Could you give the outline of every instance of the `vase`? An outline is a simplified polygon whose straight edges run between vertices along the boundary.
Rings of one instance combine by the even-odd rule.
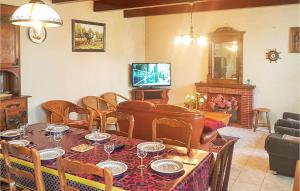
[[[232,115],[230,119],[230,122],[236,122],[237,120],[237,110],[233,110],[229,113]]]

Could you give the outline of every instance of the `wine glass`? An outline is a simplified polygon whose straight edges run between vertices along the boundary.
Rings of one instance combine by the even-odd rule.
[[[145,150],[137,149],[137,155],[141,160],[141,164],[136,168],[140,169],[144,169],[147,168],[143,163],[143,159],[147,156],[147,152]]]
[[[160,151],[157,151],[161,149],[161,144],[163,144],[163,140],[158,139],[154,142],[158,143],[155,145],[156,155],[155,157],[154,155],[154,159],[158,160],[160,157]]]
[[[114,150],[114,148],[115,146],[113,142],[109,142],[104,144],[104,149],[107,154],[108,152],[108,159],[106,160],[112,160],[110,159],[110,155]]]
[[[94,139],[98,139],[99,137],[99,133],[100,133],[98,128],[95,127],[91,129],[91,132],[92,136]],[[98,145],[100,144],[96,141],[93,141],[92,145]]]
[[[99,134],[99,129],[95,127],[91,129],[91,133],[94,134],[92,135]]]
[[[26,129],[28,125],[29,124],[24,123],[26,124],[21,124],[18,126],[18,130],[21,135],[21,138],[26,138],[29,136],[26,136]]]
[[[62,132],[57,132],[59,133],[55,133],[53,134],[53,138],[57,143],[57,148],[56,146],[57,149],[61,148],[60,143],[60,142],[62,139],[64,135]]]
[[[49,131],[49,136],[48,136],[50,143],[52,140],[54,135],[53,130],[54,130],[54,126],[51,124],[47,123],[47,128]]]

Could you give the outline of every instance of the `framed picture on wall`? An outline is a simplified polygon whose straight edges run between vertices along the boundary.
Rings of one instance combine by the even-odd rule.
[[[72,51],[75,52],[105,52],[105,24],[101,23],[92,22],[77,20],[72,20]]]
[[[290,28],[289,45],[289,52],[292,53],[300,53],[300,27],[292,27]]]

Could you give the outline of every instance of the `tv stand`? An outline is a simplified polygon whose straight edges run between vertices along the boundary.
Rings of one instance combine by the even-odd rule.
[[[169,99],[168,95],[169,89],[165,88],[137,88],[131,90],[131,96],[132,100],[148,101],[157,104],[167,104]]]

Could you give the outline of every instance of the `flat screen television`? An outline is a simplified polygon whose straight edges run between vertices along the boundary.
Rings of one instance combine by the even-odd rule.
[[[132,83],[132,87],[154,87],[167,86],[171,86],[171,64],[169,63],[133,63],[132,66],[132,70],[131,75],[132,73],[131,79]]]

